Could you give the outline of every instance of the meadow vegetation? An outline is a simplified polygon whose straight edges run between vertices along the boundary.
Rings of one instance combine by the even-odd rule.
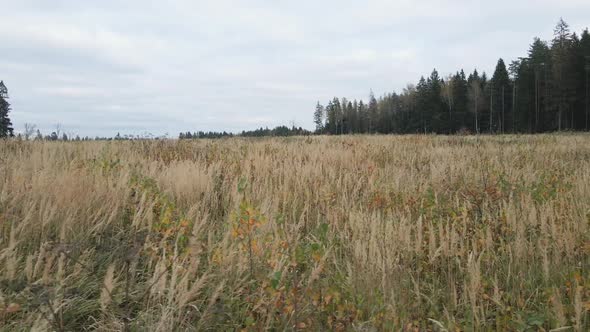
[[[590,328],[590,137],[587,133],[527,136],[378,136],[306,137],[250,139],[70,142],[0,140],[0,330],[215,331],[301,330],[366,331],[574,330],[581,331]]]

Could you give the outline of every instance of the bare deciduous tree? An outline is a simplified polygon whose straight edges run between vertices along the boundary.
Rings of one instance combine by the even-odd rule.
[[[449,116],[451,115],[453,108],[454,104],[453,93],[453,75],[449,74],[444,80],[442,85],[441,92],[441,98],[442,96],[444,102],[447,106],[449,111]]]
[[[28,140],[35,134],[37,125],[30,123],[25,123],[24,126],[24,133],[23,133],[26,140]]]

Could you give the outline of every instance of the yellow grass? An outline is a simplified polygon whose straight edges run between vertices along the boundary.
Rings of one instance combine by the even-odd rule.
[[[589,329],[590,289],[590,135],[556,135],[481,137],[405,136],[374,136],[206,140],[190,141],[40,142],[0,141],[0,330],[77,330],[299,330],[369,331],[392,330],[529,330],[565,328],[582,331]]]

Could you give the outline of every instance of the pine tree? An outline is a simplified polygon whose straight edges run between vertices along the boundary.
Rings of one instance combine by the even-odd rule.
[[[11,121],[8,115],[11,109],[10,104],[6,99],[8,99],[8,91],[3,81],[0,81],[0,138],[13,137],[14,135]]]

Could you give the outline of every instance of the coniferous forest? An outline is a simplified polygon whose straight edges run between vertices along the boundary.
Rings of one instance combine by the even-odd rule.
[[[435,68],[428,77],[421,77],[416,85],[409,84],[401,93],[392,92],[377,98],[371,93],[368,101],[334,97],[325,106],[318,102],[313,116],[317,133],[338,135],[356,133],[438,133],[442,134],[467,133],[536,133],[567,130],[574,131],[588,131],[590,127],[589,111],[590,35],[587,28],[579,35],[571,32],[567,23],[562,18],[554,28],[554,38],[548,42],[535,38],[526,55],[507,64],[500,58],[491,77],[477,71],[466,73],[463,69],[443,78]]]

